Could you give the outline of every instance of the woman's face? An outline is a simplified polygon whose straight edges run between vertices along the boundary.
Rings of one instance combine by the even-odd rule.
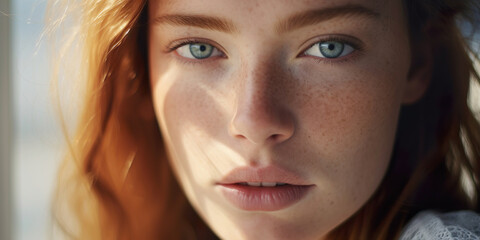
[[[411,60],[408,32],[400,0],[339,0],[335,1],[303,0],[292,1],[282,0],[243,1],[229,0],[151,0],[149,4],[149,68],[155,110],[173,169],[190,202],[221,239],[319,239],[359,210],[373,194],[384,177],[391,156],[399,110],[403,103],[414,101],[420,88],[410,69]]]

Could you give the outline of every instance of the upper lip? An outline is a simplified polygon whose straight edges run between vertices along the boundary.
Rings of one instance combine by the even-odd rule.
[[[224,176],[218,184],[222,185],[227,184],[233,184],[249,182],[269,182],[284,183],[292,185],[313,185],[291,171],[275,166],[271,165],[269,166],[260,168],[248,167],[239,167],[234,169]]]

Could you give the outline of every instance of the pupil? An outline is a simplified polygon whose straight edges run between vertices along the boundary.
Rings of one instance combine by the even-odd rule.
[[[334,44],[329,44],[328,47],[329,50],[334,50],[335,46]]]
[[[201,45],[200,47],[200,51],[202,51],[202,52],[206,50],[206,46],[205,45]]]

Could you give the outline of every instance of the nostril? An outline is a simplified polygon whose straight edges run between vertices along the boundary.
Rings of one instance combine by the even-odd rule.
[[[238,134],[235,136],[240,139],[247,139],[244,135]]]
[[[279,134],[272,134],[267,140],[270,142],[276,143],[277,142],[281,142],[289,137],[285,136],[287,135]]]
[[[281,137],[281,135],[279,134],[274,134],[270,136],[270,140],[273,141],[279,140],[277,139]]]

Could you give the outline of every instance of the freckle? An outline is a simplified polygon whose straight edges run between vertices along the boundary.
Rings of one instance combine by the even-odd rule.
[[[334,205],[334,201],[330,201],[330,205]]]

